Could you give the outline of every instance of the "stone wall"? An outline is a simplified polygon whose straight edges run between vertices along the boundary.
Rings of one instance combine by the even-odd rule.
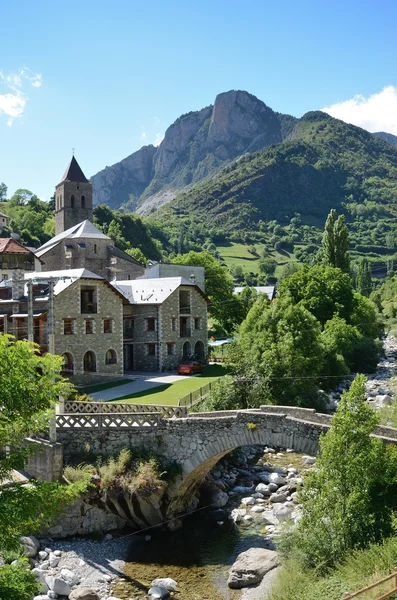
[[[57,235],[80,223],[85,220],[93,221],[92,198],[92,184],[89,182],[79,182],[64,181],[56,186],[55,197],[55,234]],[[72,207],[72,194],[74,197],[74,202]],[[82,202],[82,196],[84,196],[84,202]]]
[[[28,447],[34,451],[34,454],[29,457],[26,467],[26,470],[31,476],[45,480],[55,482],[61,480],[63,468],[63,446],[59,443],[53,443],[46,440],[26,438],[25,442]]]

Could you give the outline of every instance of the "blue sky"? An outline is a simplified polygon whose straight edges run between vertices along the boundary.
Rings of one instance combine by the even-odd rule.
[[[330,113],[372,130],[381,129],[397,134],[397,53],[395,43],[397,4],[394,0],[297,1],[239,0],[186,1],[170,0],[106,0],[69,0],[65,2],[20,0],[14,3],[0,3],[0,180],[8,184],[10,195],[17,187],[25,187],[48,200],[67,165],[73,148],[86,177],[117,161],[148,143],[158,143],[168,126],[181,114],[212,104],[217,93],[233,89],[242,89],[254,94],[275,110],[300,116],[309,110],[327,107]]]

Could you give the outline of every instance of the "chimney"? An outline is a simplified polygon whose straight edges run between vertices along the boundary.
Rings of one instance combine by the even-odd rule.
[[[23,269],[14,269],[11,274],[12,280],[12,300],[19,300],[24,297],[25,288],[24,273]]]

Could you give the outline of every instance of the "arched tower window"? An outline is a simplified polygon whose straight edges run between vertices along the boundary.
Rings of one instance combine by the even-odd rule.
[[[72,375],[74,372],[74,367],[73,358],[71,354],[67,352],[63,354],[64,363],[62,371],[62,374],[67,375]]]
[[[71,197],[71,208],[74,209],[75,205],[75,197],[73,194]]]
[[[84,208],[85,208],[85,197],[83,194],[81,197],[81,207]]]
[[[106,353],[105,359],[105,363],[108,365],[113,364],[117,364],[117,356],[115,350],[111,349],[109,349]]]

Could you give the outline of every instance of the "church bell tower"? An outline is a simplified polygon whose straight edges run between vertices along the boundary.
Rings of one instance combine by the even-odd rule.
[[[92,185],[86,178],[74,156],[73,156],[60,183],[56,186],[55,197],[55,235],[58,235],[83,221],[88,220],[92,222],[93,218],[92,195]]]

